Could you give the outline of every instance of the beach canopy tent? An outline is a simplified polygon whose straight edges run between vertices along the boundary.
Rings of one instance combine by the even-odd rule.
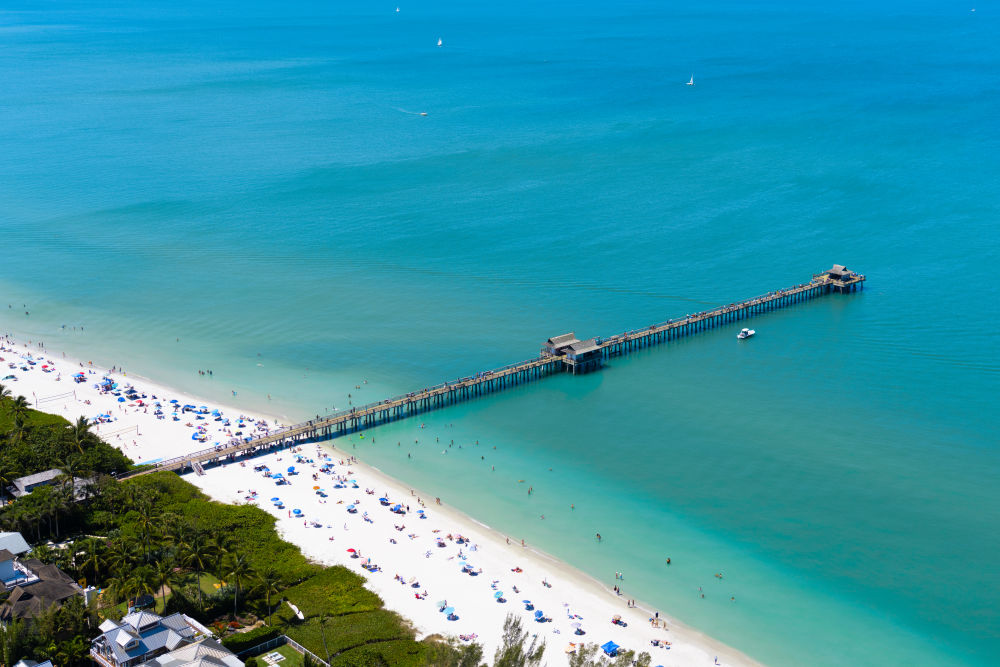
[[[612,641],[610,641],[601,646],[601,648],[608,656],[613,657],[617,656],[617,652],[620,647]]]

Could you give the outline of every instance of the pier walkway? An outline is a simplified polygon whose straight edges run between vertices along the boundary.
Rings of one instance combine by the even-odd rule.
[[[201,469],[205,465],[282,448],[302,442],[332,438],[409,417],[564,371],[576,374],[597,370],[606,359],[665,342],[832,293],[843,293],[863,289],[865,277],[836,264],[831,270],[813,276],[809,282],[649,326],[609,336],[580,341],[571,333],[549,339],[537,357],[348,410],[280,429],[267,435],[186,454],[119,476],[126,477],[161,470],[182,472]]]

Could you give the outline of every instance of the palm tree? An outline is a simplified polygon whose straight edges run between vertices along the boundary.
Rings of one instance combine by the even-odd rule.
[[[11,397],[12,393],[10,389],[4,384],[0,383],[0,400]]]
[[[199,597],[199,606],[203,612],[203,595],[200,580],[201,576],[209,569],[213,556],[213,548],[205,539],[203,534],[199,532],[193,534],[187,543],[183,545],[183,563],[196,574],[197,585]]]
[[[270,603],[270,595],[280,593],[279,585],[281,580],[278,570],[272,565],[268,565],[257,572],[256,581],[256,585],[253,590],[261,590],[265,596],[265,602],[267,609],[267,625],[271,625],[271,615],[272,611]]]
[[[104,543],[100,540],[96,538],[87,538],[80,543],[80,551],[76,552],[79,557],[77,568],[86,577],[88,569],[93,575],[93,580],[88,582],[96,585],[99,583],[98,574],[101,568],[102,560],[102,554],[104,550]]]
[[[234,620],[237,614],[238,598],[241,584],[254,577],[255,575],[253,568],[246,556],[242,554],[233,554],[229,560],[229,564],[225,569],[229,570],[226,576],[235,584],[234,603]]]
[[[11,400],[9,409],[13,419],[13,428],[11,432],[11,438],[12,442],[20,442],[23,437],[28,415],[30,409],[27,400],[24,396],[19,396]]]
[[[114,540],[109,544],[105,561],[108,566],[110,571],[114,573],[115,577],[120,579],[126,576],[126,573],[130,572],[138,560],[134,543],[123,538],[119,538]]]
[[[84,444],[88,442],[91,435],[90,430],[90,425],[88,419],[84,416],[79,416],[75,423],[67,427],[70,432],[70,436],[71,440],[78,450],[80,454],[84,454]]]
[[[10,411],[16,422],[20,416],[22,420],[25,420],[30,410],[30,406],[27,400],[23,395],[20,395],[15,398],[13,398],[10,404]]]
[[[57,539],[60,535],[59,522],[59,515],[67,509],[71,505],[72,499],[72,491],[67,492],[66,487],[52,487],[52,491],[45,500],[45,509],[55,523],[55,530],[54,534]],[[50,525],[50,533],[52,532]]]
[[[31,557],[37,559],[44,563],[50,563],[53,557],[53,549],[47,544],[38,544],[31,549]]]
[[[142,533],[143,552],[144,560],[148,562],[150,537],[159,524],[158,515],[153,505],[148,503],[141,503],[137,509],[138,517],[137,522]]]
[[[11,463],[0,460],[0,506],[4,505],[5,495],[5,490],[8,485],[12,484],[14,480],[20,476],[20,470]]]
[[[133,602],[137,600],[143,594],[153,594],[155,590],[153,586],[153,569],[146,565],[143,565],[134,569],[131,573],[126,582],[126,591]]]
[[[166,604],[166,596],[165,589],[169,587],[173,588],[178,579],[173,562],[164,558],[160,558],[151,568],[151,583],[160,589],[161,595],[161,599],[165,610]]]

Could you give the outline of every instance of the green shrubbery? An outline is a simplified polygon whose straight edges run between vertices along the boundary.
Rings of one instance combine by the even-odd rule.
[[[275,638],[282,634],[281,630],[275,627],[262,626],[243,633],[237,633],[227,636],[222,640],[222,644],[235,653],[239,653]]]

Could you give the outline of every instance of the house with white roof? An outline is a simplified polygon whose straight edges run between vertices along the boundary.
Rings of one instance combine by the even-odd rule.
[[[182,649],[211,638],[211,632],[196,620],[180,612],[164,617],[150,612],[141,611],[127,615],[119,622],[108,619],[98,626],[102,634],[92,640],[91,656],[101,667],[136,667]],[[201,656],[195,655],[189,661],[182,652],[178,665],[168,662],[160,667],[173,667],[211,657],[211,651],[220,649],[230,653],[220,645],[216,648],[210,643]],[[222,663],[229,667],[239,667],[235,664]]]
[[[0,532],[0,550],[6,550],[15,555],[19,555],[30,550],[30,546],[19,532]]]

